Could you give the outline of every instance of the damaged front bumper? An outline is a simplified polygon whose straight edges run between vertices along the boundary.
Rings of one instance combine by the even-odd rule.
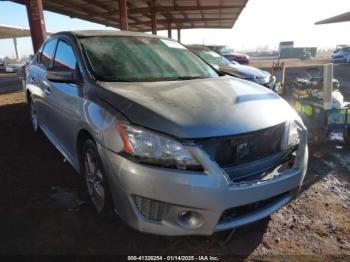
[[[295,197],[302,184],[306,172],[308,155],[307,143],[307,134],[305,130],[301,135],[300,143],[294,155],[293,164],[286,168],[266,172],[273,175],[267,180],[258,180],[233,182],[228,173],[221,167],[201,148],[189,145],[188,150],[203,164],[204,171],[190,171],[164,168],[139,164],[123,157],[99,145],[99,150],[106,169],[115,206],[115,210],[124,221],[132,227],[143,232],[164,235],[210,235],[217,231],[238,227],[258,220],[268,216],[285,205]]]

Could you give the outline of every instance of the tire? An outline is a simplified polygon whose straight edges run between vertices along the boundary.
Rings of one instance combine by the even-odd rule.
[[[39,133],[40,131],[40,127],[38,115],[39,113],[37,107],[31,98],[29,101],[29,110],[31,122],[33,131],[36,133]]]
[[[349,129],[343,129],[343,138],[346,145],[350,145],[350,133]]]
[[[112,209],[112,205],[111,196],[110,192],[107,178],[104,170],[100,156],[99,156],[96,144],[92,139],[87,139],[83,144],[81,152],[81,174],[83,175],[85,183],[86,191],[95,210],[99,214],[106,214],[111,213]]]
[[[310,130],[312,141],[313,143],[318,144],[323,144],[327,142],[327,136],[325,131],[321,129],[312,129],[314,130]]]

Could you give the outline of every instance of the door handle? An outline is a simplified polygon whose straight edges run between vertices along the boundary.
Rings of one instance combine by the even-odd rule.
[[[45,88],[44,90],[44,94],[47,96],[49,96],[51,93],[51,89],[49,88]]]

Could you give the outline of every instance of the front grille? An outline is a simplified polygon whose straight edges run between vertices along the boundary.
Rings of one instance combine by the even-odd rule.
[[[232,208],[225,210],[221,216],[219,221],[218,224],[229,223],[234,220],[242,216],[246,215],[255,211],[259,209],[262,209],[268,205],[274,202],[278,201],[290,193],[284,193],[279,195],[263,200],[249,204],[237,207]]]
[[[162,202],[142,197],[138,196],[134,196],[135,205],[142,216],[150,220],[158,221],[162,221],[168,213],[170,208],[169,204]]]
[[[223,168],[236,166],[248,163],[274,155],[281,152],[281,144],[285,129],[285,123],[283,123],[278,125],[268,128],[248,133],[237,135],[196,140],[196,143],[199,145]]]

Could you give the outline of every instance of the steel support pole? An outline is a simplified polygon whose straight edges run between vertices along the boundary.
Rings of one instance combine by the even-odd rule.
[[[120,26],[120,30],[124,31],[128,31],[128,17],[127,4],[127,0],[119,0],[119,8]]]
[[[157,35],[157,14],[155,6],[155,0],[152,1],[151,12],[151,17],[152,29],[152,33],[153,35]]]
[[[17,42],[17,38],[15,37],[14,36],[13,40],[15,51],[17,61],[19,59],[19,55]]]
[[[45,23],[43,12],[43,7],[42,0],[26,0],[25,2],[26,6],[29,23],[33,47],[34,52],[38,52],[37,51],[45,40],[47,36],[46,32]]]
[[[180,42],[181,42],[181,30],[179,27],[177,30],[177,41]]]
[[[172,26],[170,21],[168,24],[168,38],[172,38]]]

